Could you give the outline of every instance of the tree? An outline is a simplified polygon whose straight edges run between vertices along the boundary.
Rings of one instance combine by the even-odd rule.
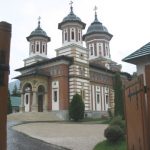
[[[12,112],[12,105],[11,104],[10,93],[8,89],[8,96],[7,109],[7,114],[13,113]]]
[[[123,98],[123,89],[121,77],[119,72],[116,72],[114,80],[114,84],[115,96],[115,116],[121,115],[119,116],[124,117],[124,113]]]
[[[15,83],[12,93],[12,96],[20,96],[20,92],[19,94],[17,86]]]
[[[78,121],[84,118],[84,114],[85,106],[83,100],[82,102],[82,98],[81,95],[77,94],[74,95],[69,107],[69,115],[70,119],[73,119],[74,121]]]

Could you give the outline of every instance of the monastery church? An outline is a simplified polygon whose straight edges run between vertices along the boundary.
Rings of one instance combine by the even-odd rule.
[[[95,8],[94,20],[88,28],[85,34],[83,36],[83,31],[86,25],[80,18],[76,16],[73,10],[72,4],[71,4],[69,13],[58,25],[58,29],[60,29],[62,33],[62,46],[56,49],[56,57],[52,58],[48,58],[47,55],[48,48],[46,44],[52,40],[47,34],[41,27],[41,23],[39,19],[37,28],[26,38],[29,43],[29,57],[24,60],[24,67],[15,70],[22,74],[14,78],[21,80],[20,81],[21,103],[20,108],[20,112],[56,112],[61,118],[65,118],[68,114],[68,110],[69,104],[73,97],[73,95],[77,93],[81,95],[85,105],[85,116],[92,117],[99,117],[107,112],[109,108],[113,109],[114,105],[114,101],[113,78],[116,71],[121,71],[121,65],[119,65],[115,62],[111,60],[111,57],[109,43],[113,35],[109,33],[107,29],[99,20]],[[85,42],[86,47],[83,46],[83,42]],[[126,76],[122,75],[125,80]]]

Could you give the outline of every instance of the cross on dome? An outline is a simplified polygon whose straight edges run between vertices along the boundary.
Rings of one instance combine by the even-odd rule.
[[[69,5],[70,5],[71,12],[73,12],[73,6],[72,8],[73,1],[70,1]]]
[[[40,23],[41,17],[39,15],[38,20],[38,27],[40,27]]]
[[[69,1],[71,2],[69,3],[72,8],[73,1]]]
[[[97,13],[98,7],[96,6],[94,7],[95,15],[95,21],[98,21],[97,17]]]
[[[97,13],[98,7],[96,6],[94,7],[95,15]]]

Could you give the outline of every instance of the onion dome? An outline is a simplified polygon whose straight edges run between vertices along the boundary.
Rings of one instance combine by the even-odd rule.
[[[97,13],[95,11],[95,18],[94,22],[92,22],[90,26],[89,26],[87,31],[85,35],[83,35],[83,40],[84,40],[86,36],[94,34],[102,34],[102,33],[106,34],[112,38],[112,35],[110,34],[105,26],[102,26],[104,25],[100,22],[99,21],[97,17]]]
[[[67,23],[73,23],[71,22],[75,23],[78,23],[82,25],[82,29],[85,29],[86,24],[83,22],[82,22],[80,18],[74,14],[72,5],[70,8],[70,13],[64,18],[62,22],[58,24],[58,29],[61,29],[62,25],[66,24]]]
[[[46,32],[40,27],[40,19],[38,22],[38,26],[35,30],[31,32],[30,36],[27,37],[28,42],[30,39],[30,38],[34,37],[38,37],[36,36],[41,37],[47,38],[48,41],[50,41],[50,37],[48,37]]]

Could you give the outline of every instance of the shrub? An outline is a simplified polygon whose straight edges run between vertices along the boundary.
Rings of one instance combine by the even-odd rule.
[[[110,108],[108,108],[108,114],[110,118],[113,118],[113,114]]]
[[[121,116],[116,116],[118,117],[114,117],[110,123],[110,126],[114,125],[118,125],[123,131],[125,134],[125,120],[122,120]]]
[[[119,140],[123,139],[124,135],[124,133],[122,129],[117,125],[112,125],[114,126],[110,126],[106,128],[104,132],[104,136],[106,137],[109,142],[114,143],[118,142]]]
[[[70,119],[73,119],[75,121],[79,121],[79,120],[84,118],[84,110],[85,108],[83,100],[82,102],[82,97],[78,94],[76,94],[74,95],[69,107],[69,115]]]

